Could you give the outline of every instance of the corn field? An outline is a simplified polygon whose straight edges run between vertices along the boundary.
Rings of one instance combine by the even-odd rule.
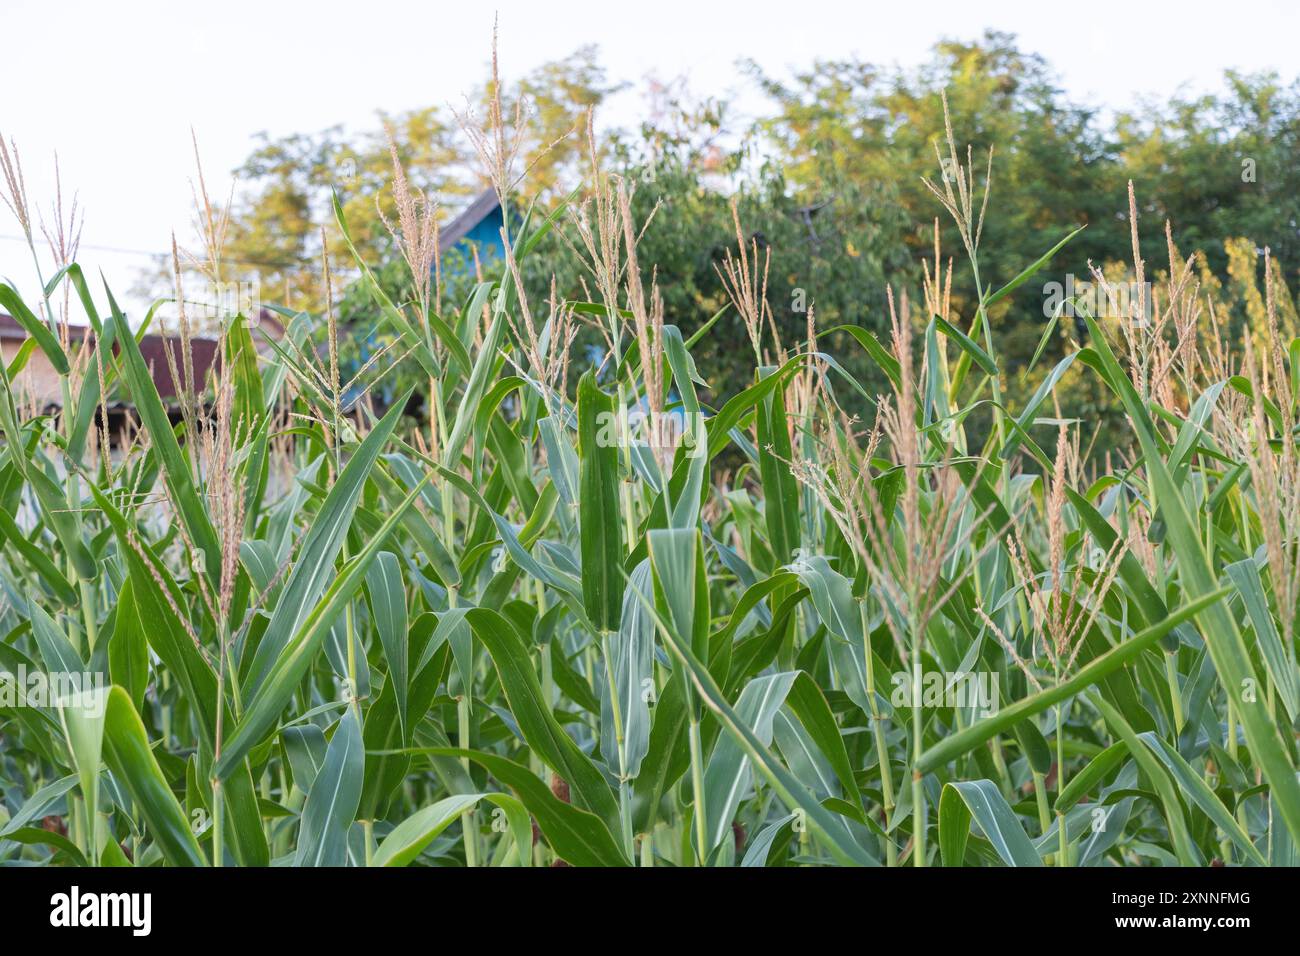
[[[1223,343],[1177,250],[1136,322],[1078,313],[1080,334],[1025,407],[1008,406],[990,308],[1041,273],[1070,237],[1014,277],[980,273],[982,222],[997,214],[995,173],[972,167],[949,131],[931,190],[963,240],[957,266],[937,249],[922,290],[892,290],[881,337],[860,326],[820,329],[812,306],[803,342],[779,342],[764,299],[770,256],[742,232],[721,270],[754,362],[752,384],[711,408],[691,347],[715,331],[718,316],[695,316],[688,336],[664,315],[652,263],[639,262],[629,183],[602,173],[594,147],[589,180],[566,202],[507,222],[504,254],[454,307],[435,289],[433,209],[394,171],[400,218],[391,227],[413,276],[413,298],[392,302],[352,245],[340,207],[325,263],[360,275],[397,344],[344,383],[334,318],[276,307],[287,334],[255,344],[250,315],[225,315],[212,375],[195,380],[180,288],[179,403],[163,402],[138,342],[154,316],[126,318],[109,289],[64,260],[36,303],[0,284],[0,304],[30,336],[0,377],[3,614],[0,635],[0,864],[195,866],[936,866],[1295,865],[1300,837],[1295,630],[1300,589],[1300,476],[1296,448],[1300,345],[1267,328],[1263,345]],[[1082,371],[1123,406],[1133,439],[1126,455],[1088,456],[1086,424],[1062,413],[1061,380]],[[544,237],[559,233],[587,270],[588,301],[528,301],[520,269]],[[427,378],[427,421],[345,398],[403,361]],[[500,110],[470,136],[505,202],[518,177]],[[13,382],[38,352],[62,375],[62,405],[35,409]],[[205,270],[220,279],[221,216],[207,207]],[[949,294],[953,268],[969,271],[978,295],[962,315]],[[872,362],[884,391],[854,375],[830,341]],[[107,427],[109,399],[129,401],[135,417],[117,437]],[[94,333],[73,341],[59,313],[75,310]],[[595,361],[574,343],[594,331],[603,345]],[[13,204],[25,209],[20,178],[8,176]],[[1053,319],[1042,340],[1070,331]]]

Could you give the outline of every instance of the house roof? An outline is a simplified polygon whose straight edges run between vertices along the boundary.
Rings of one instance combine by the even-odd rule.
[[[259,311],[258,319],[253,328],[256,338],[258,333],[279,340],[285,335],[285,326],[271,309],[263,308]],[[0,312],[0,340],[22,340],[28,337],[27,330],[14,317]],[[89,329],[87,325],[70,324],[67,326],[70,339],[79,340],[84,339]]]
[[[146,366],[151,369],[154,382],[160,397],[165,399],[177,396],[179,392],[178,384],[173,380],[168,359],[169,351],[183,382],[183,359],[180,351],[182,343],[178,336],[145,335],[140,342],[140,349]],[[209,372],[216,362],[219,342],[215,339],[194,337],[189,341],[194,384],[202,392]]]
[[[28,338],[28,332],[17,320],[8,314],[0,313],[0,340],[22,340]],[[90,327],[82,325],[70,324],[67,326],[69,338],[79,340],[84,338]]]
[[[494,189],[489,188],[474,199],[469,206],[440,232],[439,253],[445,253],[461,240],[476,226],[500,207],[499,199]]]
[[[263,306],[259,311],[257,320],[252,329],[255,341],[259,336],[280,340],[284,338],[286,327],[274,311]]]
[[[183,375],[183,360],[180,352],[181,341],[178,336],[147,334],[140,339],[140,349],[146,366],[150,367],[160,398],[176,397],[179,390],[172,376],[168,358],[169,350],[179,373]],[[190,341],[191,362],[195,384],[202,384],[216,361],[219,342],[215,339],[195,336]],[[26,329],[12,316],[0,313],[0,340],[22,340],[28,337]],[[89,327],[69,324],[67,328],[70,338],[80,341],[93,334]],[[115,343],[114,352],[119,347]]]

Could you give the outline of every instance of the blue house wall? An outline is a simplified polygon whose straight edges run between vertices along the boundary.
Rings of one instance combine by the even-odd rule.
[[[440,240],[443,277],[453,277],[472,271],[476,250],[479,261],[486,267],[492,259],[499,263],[504,257],[505,251],[501,233],[505,215],[493,190],[486,190],[477,197],[453,220],[443,228]]]
[[[475,252],[485,271],[490,270],[505,257],[505,249],[501,234],[504,221],[503,211],[493,191],[487,190],[474,199],[464,211],[447,225],[442,232],[440,244],[443,280],[460,276],[473,275]],[[366,335],[358,359],[345,370],[350,374],[359,370],[362,364],[381,347],[378,337],[379,324]],[[377,397],[385,404],[394,400],[393,386],[381,382],[377,389]],[[344,408],[350,408],[360,396],[361,388],[358,384],[341,397]]]
[[[480,260],[485,262],[491,257],[504,258],[504,247],[501,235],[504,219],[501,208],[497,206],[486,216],[470,229],[464,237],[452,246],[452,249],[463,253],[470,264],[473,260],[473,254],[470,250],[471,245],[476,246]]]

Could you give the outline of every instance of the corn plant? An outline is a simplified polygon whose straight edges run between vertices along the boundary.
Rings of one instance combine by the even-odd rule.
[[[810,308],[805,342],[781,343],[764,300],[768,260],[742,233],[721,271],[755,358],[751,384],[712,406],[691,352],[719,317],[702,315],[689,336],[665,317],[650,264],[639,262],[629,185],[602,173],[593,141],[591,177],[566,203],[507,222],[504,254],[454,309],[431,286],[435,209],[410,191],[394,157],[399,219],[391,228],[415,279],[411,301],[391,302],[353,247],[343,214],[323,264],[329,296],[330,256],[349,261],[399,344],[343,383],[334,318],[279,308],[287,335],[258,344],[244,315],[225,315],[213,376],[195,382],[178,259],[178,410],[164,403],[138,344],[154,313],[134,322],[66,256],[34,305],[0,284],[0,304],[31,336],[0,377],[0,576],[6,600],[0,649],[0,862],[111,865],[625,866],[1295,864],[1300,825],[1295,725],[1300,699],[1294,644],[1300,574],[1296,404],[1300,346],[1267,329],[1268,351],[1212,346],[1190,268],[1171,246],[1169,275],[1137,324],[1079,312],[1085,330],[1023,408],[1007,406],[990,309],[1046,267],[1070,236],[1014,277],[982,274],[978,252],[990,189],[948,135],[935,198],[956,223],[977,297],[961,316],[938,249],[920,294],[891,293],[885,339],[859,326],[820,330]],[[1133,433],[1130,454],[1105,464],[1085,455],[1063,382],[1092,375],[1122,404]],[[557,234],[587,269],[590,300],[529,301],[520,269],[541,241]],[[346,399],[400,359],[427,376],[428,421]],[[503,202],[517,184],[509,125],[498,109],[470,135]],[[33,409],[13,382],[37,351],[65,378],[61,406]],[[887,385],[882,395],[822,343],[860,350]],[[219,277],[221,223],[208,206],[206,270]],[[134,425],[110,435],[109,397],[130,401]],[[58,305],[81,310],[92,334],[71,342]],[[603,343],[596,363],[575,346],[580,332]],[[70,676],[85,678],[69,692],[44,692]],[[724,451],[743,463],[724,474]]]

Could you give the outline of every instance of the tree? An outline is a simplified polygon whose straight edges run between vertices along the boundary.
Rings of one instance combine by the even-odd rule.
[[[855,59],[821,62],[785,81],[745,64],[771,108],[750,126],[740,126],[724,101],[697,98],[681,81],[649,84],[646,121],[637,131],[614,130],[598,145],[603,164],[636,187],[631,204],[638,221],[650,220],[641,242],[641,262],[653,266],[669,319],[689,335],[728,303],[717,269],[737,244],[733,199],[745,242],[772,256],[767,288],[777,336],[787,348],[803,342],[810,305],[821,331],[849,322],[883,333],[887,283],[919,302],[923,262],[933,261],[936,221],[944,263],[956,256],[949,321],[969,327],[980,294],[996,290],[1077,227],[1087,226],[1030,281],[989,309],[1009,404],[1022,404],[1065,349],[1071,323],[1061,323],[1047,339],[1048,284],[1068,273],[1086,282],[1093,267],[1122,280],[1132,256],[1125,183],[1136,182],[1140,232],[1147,254],[1164,247],[1165,220],[1182,255],[1202,253],[1201,281],[1226,275],[1218,300],[1235,336],[1255,321],[1262,250],[1269,246],[1279,290],[1293,278],[1300,259],[1300,84],[1285,86],[1274,76],[1227,75],[1227,91],[1119,114],[1113,122],[1064,95],[1049,65],[1004,33],[990,32],[971,42],[944,40],[919,68],[889,69]],[[336,129],[263,142],[241,169],[247,187],[236,207],[227,254],[256,268],[266,297],[314,310],[324,302],[318,271],[322,225],[336,252],[330,196],[337,190],[354,237],[394,302],[410,298],[409,280],[382,219],[393,214],[388,136],[378,129],[354,138]],[[593,47],[585,47],[526,76],[517,89],[500,91],[508,138],[518,137],[516,216],[531,202],[547,210],[584,179],[585,139],[567,134],[614,90]],[[461,123],[477,124],[493,89],[481,84],[460,111],[431,108],[382,117],[412,186],[451,207],[486,186]],[[966,265],[958,235],[925,183],[952,173],[942,142],[947,121],[975,176],[976,196],[983,196],[987,151],[995,152],[976,273]],[[563,222],[525,262],[525,281],[535,295],[581,300],[590,297]],[[718,401],[747,385],[740,319],[726,312],[694,353]],[[380,325],[374,302],[356,286],[345,289],[336,311],[363,333]],[[1101,421],[1106,397],[1080,386],[1062,412]],[[456,304],[472,274],[447,281],[450,304]],[[855,362],[856,345],[831,343],[838,359]],[[1147,280],[1158,282],[1166,263],[1147,263]],[[342,276],[348,263],[336,255],[334,265]]]
[[[444,220],[488,184],[461,123],[480,123],[491,94],[490,79],[477,85],[461,107],[431,106],[396,114],[378,113],[378,127],[353,136],[340,127],[277,138],[262,134],[257,148],[235,173],[241,188],[234,201],[224,257],[245,277],[259,280],[263,298],[302,310],[319,311],[324,303],[321,273],[321,232],[323,228],[340,276],[347,277],[351,263],[344,257],[332,210],[332,195],[338,194],[353,239],[368,262],[386,260],[395,254],[383,217],[394,219],[390,139],[412,187],[442,207]],[[569,136],[587,112],[619,87],[608,82],[595,47],[585,46],[565,58],[544,64],[524,77],[516,93],[503,96],[503,108],[514,135],[514,117],[519,116],[521,189],[546,204],[576,184],[575,160],[581,148],[580,137]]]
[[[1260,249],[1267,245],[1293,277],[1300,266],[1300,168],[1294,159],[1300,150],[1300,81],[1284,88],[1275,74],[1249,76],[1228,72],[1226,94],[1184,98],[1119,115],[1114,133],[1126,177],[1135,181],[1152,241],[1162,245],[1164,222],[1170,220],[1179,247],[1205,252],[1211,271],[1222,272],[1229,264],[1228,240],[1248,236]]]

